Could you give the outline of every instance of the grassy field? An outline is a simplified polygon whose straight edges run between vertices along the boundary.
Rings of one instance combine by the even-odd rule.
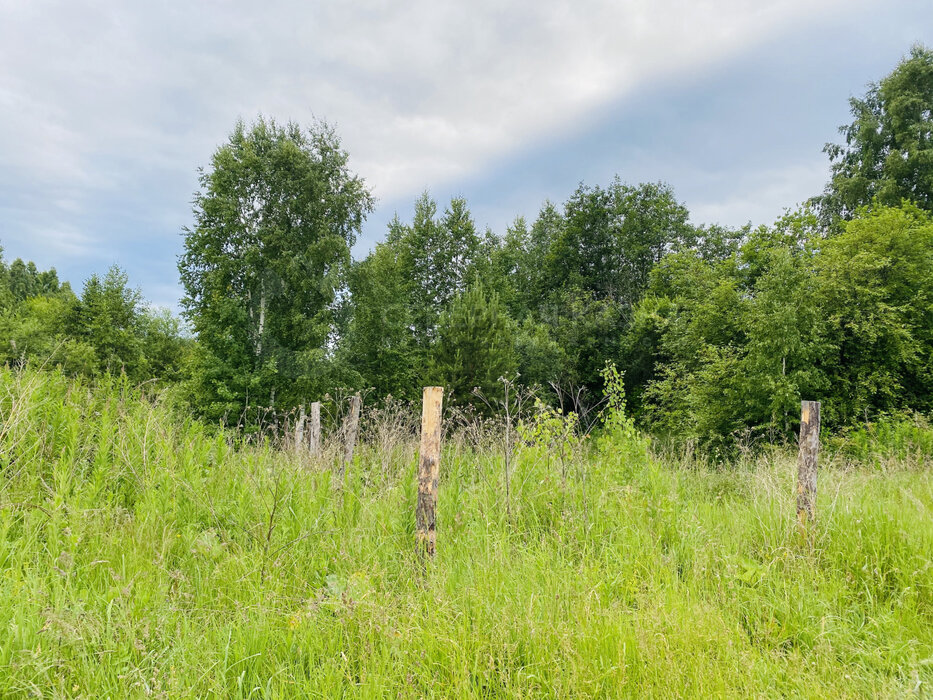
[[[0,371],[0,697],[505,697],[730,696],[923,697],[933,694],[933,486],[929,455],[907,449],[854,462],[826,449],[820,474],[817,528],[812,546],[800,541],[794,526],[794,453],[778,448],[719,467],[702,464],[688,454],[656,455],[631,433],[595,438],[562,469],[557,459],[538,448],[520,449],[512,463],[508,510],[500,446],[450,435],[442,458],[437,557],[423,569],[414,551],[415,446],[371,427],[341,493],[334,490],[331,469],[285,450],[231,444],[229,436],[177,418],[168,408],[116,384],[92,390],[55,374]]]

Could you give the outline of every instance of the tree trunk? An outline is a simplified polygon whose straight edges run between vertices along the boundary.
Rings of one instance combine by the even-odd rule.
[[[422,556],[434,557],[436,544],[436,513],[441,433],[441,419],[443,387],[425,387],[423,391],[423,404],[417,502],[415,515],[416,523],[417,549]]]
[[[260,285],[260,303],[258,324],[256,340],[254,351],[256,356],[259,357],[262,355],[263,343],[263,337],[266,320],[266,303],[265,284],[261,280]]]

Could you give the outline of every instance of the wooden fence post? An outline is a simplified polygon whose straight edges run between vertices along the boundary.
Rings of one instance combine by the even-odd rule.
[[[436,512],[439,471],[441,429],[441,419],[443,387],[425,387],[423,391],[423,405],[418,479],[418,492],[415,516],[416,522],[417,548],[420,554],[433,557],[435,553],[436,537]]]
[[[310,452],[313,457],[319,457],[321,448],[321,402],[312,402],[311,407],[310,445]]]
[[[295,428],[295,451],[300,452],[304,446],[305,424],[306,418],[304,404],[299,405],[299,413]]]
[[[815,510],[817,487],[817,477],[820,425],[820,402],[810,401],[802,401],[801,408],[801,420],[799,438],[798,469],[797,498],[797,516],[799,529],[802,535],[807,535],[808,525],[815,521]]]
[[[346,423],[345,446],[344,457],[339,475],[341,484],[343,485],[347,468],[351,465],[358,432],[361,404],[361,398],[358,393],[351,397],[351,401],[350,412]]]

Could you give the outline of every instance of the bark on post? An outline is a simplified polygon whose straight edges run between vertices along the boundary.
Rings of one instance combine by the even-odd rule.
[[[310,429],[310,452],[313,457],[318,457],[321,449],[321,402],[314,402],[311,404]]]
[[[361,403],[361,398],[359,394],[355,394],[351,399],[350,411],[346,424],[344,457],[340,472],[340,477],[341,487],[344,482],[347,468],[352,462],[355,445],[357,440]]]
[[[808,529],[808,525],[815,521],[815,508],[817,488],[817,476],[819,445],[820,421],[820,403],[813,401],[802,401],[798,461],[797,506],[797,514],[798,524],[801,534],[806,535]]]
[[[434,557],[436,542],[436,511],[440,453],[442,401],[443,387],[425,387],[423,391],[423,405],[416,513],[416,526],[417,546],[420,554]]]
[[[295,451],[300,452],[304,446],[305,424],[306,418],[304,404],[299,405],[299,412],[295,429]]]

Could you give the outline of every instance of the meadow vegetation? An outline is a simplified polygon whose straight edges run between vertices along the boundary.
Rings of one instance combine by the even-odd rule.
[[[737,454],[726,466],[688,448],[653,445],[610,400],[602,422],[584,438],[561,441],[559,412],[528,414],[511,457],[511,509],[505,507],[502,425],[449,416],[442,455],[437,557],[423,563],[414,552],[417,409],[392,402],[364,410],[360,446],[343,490],[335,489],[331,470],[340,445],[329,444],[317,460],[285,439],[252,439],[178,416],[169,392],[143,394],[126,379],[101,379],[95,387],[57,372],[2,369],[0,378],[0,697],[502,697],[731,696],[924,697],[933,682],[933,490],[929,426],[920,417],[886,421],[826,441],[820,475],[817,525],[812,545],[800,540],[794,518],[795,451],[784,444]]]

